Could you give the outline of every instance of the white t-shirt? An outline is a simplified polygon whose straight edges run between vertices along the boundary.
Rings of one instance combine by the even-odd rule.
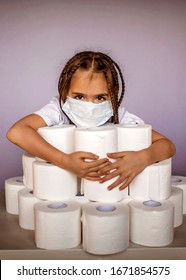
[[[59,98],[57,95],[50,100],[50,102],[39,110],[34,112],[34,114],[36,114],[43,118],[44,121],[46,122],[47,126],[50,126],[62,124],[67,124],[69,123],[69,119],[66,116],[62,111],[59,104]],[[119,109],[119,123],[122,124],[144,124],[144,121],[140,118],[135,115],[128,112],[124,107],[120,106]]]

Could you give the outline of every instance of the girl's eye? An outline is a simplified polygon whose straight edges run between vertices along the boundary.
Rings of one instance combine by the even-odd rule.
[[[105,97],[100,95],[101,96],[97,96],[97,99],[100,101],[105,101],[106,100]]]
[[[78,95],[73,98],[75,99],[82,100],[83,98],[83,96],[82,95]]]

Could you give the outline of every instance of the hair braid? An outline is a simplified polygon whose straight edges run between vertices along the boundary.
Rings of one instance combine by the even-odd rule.
[[[79,67],[78,63],[77,65],[74,65],[70,71],[63,73],[62,71],[62,73],[59,80],[58,87],[59,92],[61,93],[60,96],[59,100],[60,104],[60,108],[62,109],[62,103],[61,101],[65,102],[68,91],[70,84],[70,83],[72,76],[78,68]],[[68,65],[67,66],[68,68]],[[66,69],[65,70],[66,72]]]
[[[118,105],[119,107],[123,99],[125,91],[125,84],[122,72],[120,68],[117,63],[113,61],[113,63],[119,73],[121,81],[122,88],[119,100],[118,101]]]
[[[107,83],[110,96],[113,109],[114,114],[113,117],[113,123],[117,124],[119,122],[118,117],[118,103],[116,97],[113,93],[111,83],[110,83],[107,71],[105,71],[105,75]]]
[[[118,97],[119,93],[119,86],[117,69],[115,65],[115,62],[108,56],[104,54],[105,58],[104,62],[106,66],[107,71],[104,71],[105,73],[106,78],[109,89],[109,90],[111,101],[113,108],[114,115],[113,117],[113,121],[115,124],[119,123],[118,109],[119,107]],[[113,86],[111,88],[111,85],[108,72],[109,70],[111,73],[112,78],[112,82]]]

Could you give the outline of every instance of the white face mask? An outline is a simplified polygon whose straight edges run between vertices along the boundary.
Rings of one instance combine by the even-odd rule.
[[[113,111],[111,101],[105,101],[97,104],[90,102],[83,101],[71,98],[72,97],[67,97],[66,101],[62,107],[62,109],[73,123],[77,126],[89,128],[99,126],[107,122],[113,114]]]

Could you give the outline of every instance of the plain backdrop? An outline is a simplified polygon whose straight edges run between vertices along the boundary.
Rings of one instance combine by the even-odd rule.
[[[124,103],[128,111],[137,115],[142,118],[156,130],[170,138],[176,144],[177,154],[173,159],[172,174],[186,176],[186,117],[185,106],[186,84],[186,0],[96,0],[92,1],[82,0],[37,0],[0,0],[0,161],[0,187],[4,188],[4,179],[22,175],[22,159],[23,150],[9,142],[6,138],[6,133],[10,126],[19,119],[45,105],[53,96],[58,94],[57,89],[58,78],[66,61],[77,52],[90,49],[105,52],[113,58],[121,67],[126,83],[126,89]]]

